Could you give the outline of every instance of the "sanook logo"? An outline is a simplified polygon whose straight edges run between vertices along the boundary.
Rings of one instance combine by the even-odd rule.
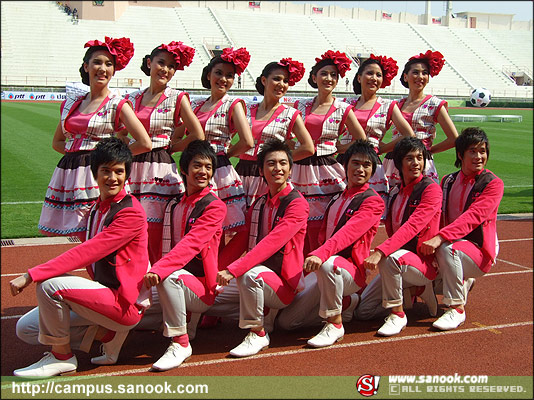
[[[375,376],[367,374],[360,377],[357,382],[356,387],[359,394],[366,397],[372,396],[377,394],[379,386],[380,376]]]

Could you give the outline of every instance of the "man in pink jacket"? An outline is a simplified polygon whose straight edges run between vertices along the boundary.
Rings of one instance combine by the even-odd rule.
[[[382,282],[382,307],[391,311],[385,322],[377,332],[381,336],[391,336],[400,333],[408,323],[403,308],[403,286],[425,286],[425,293],[421,297],[432,300],[432,304],[427,304],[434,315],[437,310],[437,303],[433,289],[433,281],[438,273],[433,265],[433,255],[426,255],[421,252],[422,243],[432,237],[438,232],[442,195],[441,187],[431,179],[423,176],[426,159],[426,149],[421,140],[412,137],[404,138],[396,144],[393,153],[393,160],[401,175],[402,183],[391,190],[385,226],[389,238],[377,247],[364,262],[364,267],[370,269],[379,268]]]
[[[167,204],[164,218],[163,231],[162,256],[144,277],[146,288],[156,285],[163,318],[164,336],[172,338],[171,342],[163,356],[151,366],[154,370],[163,371],[177,367],[193,354],[187,328],[187,312],[199,314],[209,309],[215,299],[216,277],[218,270],[218,250],[222,233],[222,224],[226,214],[226,206],[211,190],[210,181],[216,168],[217,158],[208,141],[196,140],[189,144],[182,154],[180,160],[180,169],[186,188],[186,193],[180,195]]]
[[[421,251],[424,255],[435,255],[443,281],[443,303],[450,307],[432,326],[441,330],[452,330],[464,323],[466,317],[464,308],[465,300],[464,281],[470,278],[477,278],[487,273],[495,262],[498,251],[498,241],[496,232],[497,212],[503,193],[503,181],[485,167],[489,157],[489,141],[484,131],[478,127],[465,128],[455,142],[456,156],[455,167],[461,167],[460,171],[444,176],[441,182],[443,193],[443,202],[440,232],[422,244]]]
[[[230,351],[231,356],[240,357],[250,356],[269,346],[269,337],[264,328],[264,308],[279,310],[290,304],[298,290],[302,278],[303,248],[309,209],[307,201],[303,197],[288,181],[292,166],[292,154],[287,144],[278,140],[269,140],[262,147],[257,160],[260,172],[268,186],[268,192],[256,200],[247,212],[245,230],[237,233],[220,253],[220,266],[227,267],[218,273],[217,282],[222,286],[226,286],[233,278],[237,278],[240,308],[239,327],[251,330],[240,345]],[[246,251],[244,257],[238,258]]]
[[[304,262],[304,270],[310,273],[305,278],[306,288],[300,292],[292,303],[279,314],[278,325],[285,329],[294,329],[308,325],[320,325],[322,319],[326,319],[326,323],[321,331],[307,342],[310,347],[324,347],[332,345],[344,336],[343,322],[349,322],[352,318],[352,314],[359,301],[358,292],[366,286],[366,274],[362,262],[369,254],[371,243],[377,231],[385,206],[381,197],[369,186],[368,181],[373,175],[379,161],[373,146],[367,140],[359,140],[352,144],[345,154],[344,160],[347,188],[339,195],[333,198],[327,208],[322,227],[319,233],[319,241],[322,245],[310,253]]]
[[[13,295],[17,295],[33,281],[37,282],[37,295],[38,307],[25,314],[17,323],[17,335],[27,343],[51,345],[52,349],[39,361],[25,368],[14,370],[14,376],[51,376],[75,373],[77,368],[77,357],[72,353],[71,346],[88,352],[94,339],[100,340],[103,344],[103,355],[90,359],[93,364],[116,364],[120,349],[128,333],[141,319],[140,309],[136,304],[143,278],[149,266],[147,246],[147,225],[145,211],[137,200],[123,189],[131,169],[132,155],[127,145],[116,138],[102,139],[91,153],[91,170],[100,190],[99,199],[91,210],[88,226],[88,240],[47,262],[29,269],[27,273],[12,280],[10,286]],[[84,267],[88,270],[89,279],[67,273]]]

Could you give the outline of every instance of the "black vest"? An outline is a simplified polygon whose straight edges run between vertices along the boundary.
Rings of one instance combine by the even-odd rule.
[[[120,282],[117,278],[116,271],[116,257],[117,251],[115,251],[96,262],[95,261],[94,280],[109,288],[116,289],[120,288]],[[103,222],[103,227],[109,226],[118,212],[127,207],[132,207],[132,199],[131,195],[126,195],[121,201],[110,205],[110,209]],[[93,221],[97,211],[95,208],[90,215],[89,229],[92,229]]]
[[[374,190],[369,187],[366,191],[355,195],[344,211],[337,224],[333,231],[332,236],[342,227],[344,226],[350,216],[352,216],[360,207],[363,202],[368,198],[372,196],[378,196]],[[354,246],[354,242],[353,244],[342,250],[336,254],[347,259],[352,258],[352,250]],[[342,194],[342,193],[333,197],[326,209],[325,216],[327,216],[329,212],[330,208],[334,203]]]
[[[210,192],[196,203],[187,220],[184,236],[191,230],[191,226],[204,212],[204,211],[209,204],[218,199],[211,193]],[[200,252],[189,262],[182,268],[197,277],[204,277],[205,275],[202,256]],[[171,211],[171,222],[172,220],[172,215],[176,206],[177,206],[184,194],[182,193],[176,197],[177,201],[176,203],[172,205]],[[174,229],[171,229],[171,243],[174,243]]]
[[[421,200],[422,194],[426,188],[435,182],[430,177],[423,177],[423,179],[413,187],[412,193],[410,195],[405,208],[402,219],[401,225],[405,223],[416,209],[419,204]],[[409,241],[404,245],[401,248],[412,252],[417,254],[417,245],[420,234],[417,234]],[[392,196],[390,201],[390,205],[389,209],[391,210],[394,202],[398,194],[398,192]]]
[[[280,276],[281,276],[281,273],[283,262],[285,243],[279,250],[266,260],[261,263],[261,264],[266,266],[272,270]],[[288,206],[292,201],[301,196],[298,190],[294,189],[287,195],[281,198],[280,203],[275,216],[271,230],[273,229],[277,221],[283,217]],[[256,243],[258,243],[259,235],[262,231],[263,215],[263,209],[265,204],[265,200],[260,207],[258,226],[258,230],[256,238]],[[267,198],[267,193],[261,197]]]
[[[465,206],[463,211],[465,212],[481,193],[490,182],[496,178],[491,172],[484,170],[483,172],[475,176],[475,182],[467,198]],[[460,170],[445,177],[443,183],[444,199],[442,212],[443,214],[443,221],[445,221],[445,216],[447,212],[449,196],[453,184],[457,178]],[[475,244],[480,248],[482,247],[484,239],[482,225],[478,225],[475,229],[462,238]]]

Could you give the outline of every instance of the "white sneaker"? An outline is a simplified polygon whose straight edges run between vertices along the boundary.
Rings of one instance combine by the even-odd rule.
[[[473,288],[475,284],[475,278],[469,278],[466,280],[464,280],[463,286],[462,291],[463,289],[464,301],[464,305],[467,304],[467,300],[468,294]]]
[[[264,328],[266,333],[271,333],[274,329],[274,325],[276,317],[279,311],[279,309],[269,309],[269,310],[268,314],[264,316]]]
[[[30,377],[47,377],[59,375],[70,375],[75,373],[78,365],[75,354],[67,360],[59,360],[50,352],[45,352],[43,358],[37,362],[27,367],[12,371],[15,376]]]
[[[466,318],[466,312],[460,313],[453,308],[448,309],[441,317],[432,324],[432,326],[438,329],[443,330],[451,330],[456,328],[464,323]]]
[[[354,293],[350,295],[350,303],[347,309],[343,310],[342,313],[342,319],[343,323],[346,323],[351,322],[354,316],[354,311],[359,304],[360,302],[360,297],[358,293]]]
[[[315,336],[307,341],[308,346],[319,348],[320,347],[326,347],[332,345],[338,341],[342,340],[345,332],[343,326],[340,328],[335,327],[334,324],[327,322],[321,331]]]
[[[97,365],[111,365],[116,363],[121,349],[124,342],[129,333],[129,329],[128,331],[116,332],[112,340],[106,343],[102,343],[101,348],[102,355],[95,357],[91,358],[91,363]]]
[[[382,326],[377,332],[380,336],[391,336],[395,335],[399,333],[406,327],[407,323],[407,319],[406,315],[402,318],[392,313],[385,319],[385,322]]]
[[[192,348],[189,342],[187,347],[180,346],[180,344],[175,342],[171,342],[171,343],[162,357],[152,365],[152,369],[160,371],[165,371],[179,366],[192,355]]]
[[[425,303],[427,306],[429,310],[430,315],[434,318],[437,314],[438,305],[436,296],[434,290],[433,286],[433,282],[431,281],[425,285],[425,289],[424,290],[419,296]]]
[[[229,352],[229,354],[235,357],[245,357],[257,354],[260,351],[268,347],[270,342],[269,337],[267,333],[263,337],[258,335],[252,331],[250,331],[241,344],[236,347]]]

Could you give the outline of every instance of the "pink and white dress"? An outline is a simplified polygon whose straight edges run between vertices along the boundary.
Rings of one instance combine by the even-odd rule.
[[[333,196],[342,192],[346,187],[344,167],[333,157],[337,151],[336,142],[345,124],[346,119],[353,106],[335,99],[325,115],[312,114],[311,110],[314,99],[304,101],[297,101],[293,106],[302,113],[306,127],[314,142],[315,154],[294,163],[291,176],[291,181],[295,188],[301,192],[309,205],[309,211],[306,250],[312,251],[318,246],[317,237],[328,205]]]
[[[141,104],[143,96],[147,89],[140,90],[126,95],[126,98],[132,101],[135,113],[145,128],[152,142],[152,151],[134,156],[129,182],[131,192],[140,202],[146,212],[148,225],[149,254],[152,265],[161,257],[161,241],[165,206],[170,199],[185,191],[183,181],[178,171],[176,164],[169,151],[170,142],[175,129],[183,123],[180,117],[180,107],[183,96],[188,96],[187,92],[183,92],[167,87],[162,94],[154,107],[146,107]]]
[[[297,109],[281,104],[267,121],[260,121],[256,120],[256,114],[259,104],[247,105],[247,118],[251,127],[255,146],[240,156],[240,160],[236,167],[236,170],[242,180],[246,198],[247,208],[251,206],[256,199],[266,193],[268,187],[263,178],[259,174],[259,169],[257,165],[257,155],[266,141],[273,138],[285,141],[292,139],[292,130],[297,117],[300,113]]]
[[[99,196],[99,187],[90,170],[90,154],[100,140],[112,136],[117,132],[124,128],[119,119],[121,109],[127,101],[116,94],[110,94],[104,99],[95,112],[88,114],[83,114],[77,109],[87,94],[78,97],[70,96],[61,104],[60,113],[60,121],[63,132],[66,138],[65,145],[65,154],[58,163],[54,171],[47,189],[38,226],[39,231],[48,236],[76,236],[83,242],[86,238],[86,232],[87,220],[89,211]]]
[[[355,114],[360,124],[366,133],[367,139],[374,147],[378,155],[379,153],[379,145],[392,123],[391,118],[394,106],[397,102],[379,97],[378,97],[375,103],[371,110],[359,110],[354,108]],[[370,187],[383,197],[387,197],[389,190],[389,184],[382,164],[379,164],[369,182]],[[340,144],[346,144],[353,140],[346,130],[340,140]],[[359,97],[350,99],[343,100],[354,106],[358,103]],[[342,158],[338,157],[338,161],[342,162]]]
[[[193,101],[192,106],[193,110],[200,122],[205,133],[205,137],[210,143],[217,155],[217,167],[213,175],[211,183],[213,192],[224,202],[227,208],[226,216],[223,222],[223,231],[234,231],[239,229],[245,225],[245,214],[246,206],[245,193],[242,181],[228,157],[227,152],[236,130],[232,121],[232,115],[235,108],[241,103],[245,110],[245,104],[243,100],[238,98],[234,98],[226,94],[217,104],[213,110],[206,112],[200,110],[208,99]]]
[[[411,113],[402,112],[403,116],[412,128],[417,138],[422,140],[427,150],[431,149],[434,140],[436,136],[436,130],[437,118],[442,107],[447,109],[448,105],[446,101],[431,95],[427,95],[420,103],[415,111]],[[398,171],[394,164],[392,157],[392,153],[387,153],[383,163],[385,172],[391,187],[401,183],[401,179]],[[432,155],[429,153],[429,158],[426,159],[426,165],[423,175],[432,178],[435,182],[439,184],[439,178]],[[393,124],[393,139],[401,135],[401,134]],[[401,109],[407,98],[402,98],[398,104]]]

